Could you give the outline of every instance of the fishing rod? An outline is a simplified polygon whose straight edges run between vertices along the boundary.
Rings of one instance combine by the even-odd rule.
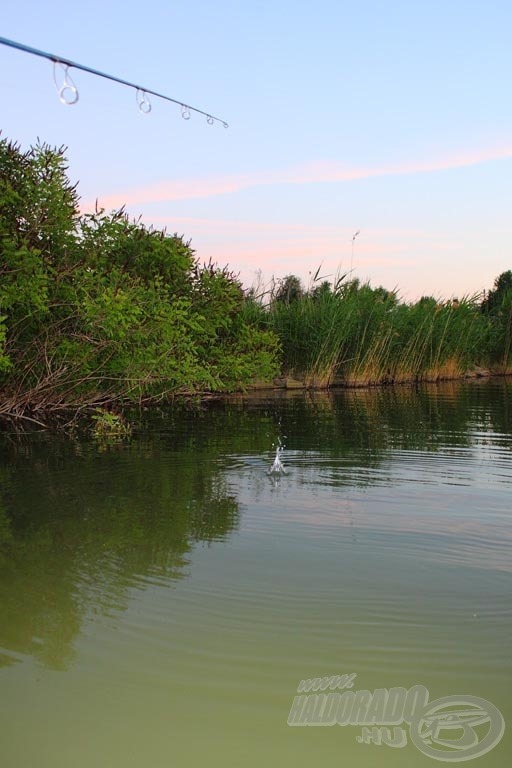
[[[173,98],[123,79],[77,63],[59,56],[4,38],[0,36],[0,44],[43,58],[53,62],[54,70],[54,81],[60,101],[67,106],[75,105],[79,98],[79,92],[69,73],[71,67],[88,73],[135,89],[138,109],[144,114],[148,114],[152,108],[149,95],[174,103],[180,107],[183,119],[189,120],[192,112],[205,116],[208,124],[220,123],[224,128],[228,128],[228,123],[222,119],[204,111]],[[64,75],[64,80],[60,88],[57,80],[57,67],[62,68]]]

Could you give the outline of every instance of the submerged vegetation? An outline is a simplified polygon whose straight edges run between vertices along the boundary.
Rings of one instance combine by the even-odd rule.
[[[0,138],[0,417],[43,422],[51,414],[106,408],[95,427],[107,429],[111,404],[164,400],[179,394],[235,391],[273,380],[279,374],[296,379],[303,386],[359,385],[452,378],[480,369],[509,372],[512,350],[512,271],[502,273],[486,296],[443,302],[427,296],[412,304],[400,300],[396,292],[361,284],[347,275],[305,289],[299,278],[291,274],[262,296],[245,290],[229,268],[200,264],[184,236],[154,230],[128,218],[124,211],[80,213],[77,189],[68,178],[64,149],[39,144],[25,152],[8,140]]]
[[[97,408],[91,418],[93,424],[92,435],[99,443],[117,441],[131,436],[132,430],[131,426],[126,420],[122,414],[113,413],[103,408]]]

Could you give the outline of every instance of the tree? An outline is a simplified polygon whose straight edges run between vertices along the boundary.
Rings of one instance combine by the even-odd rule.
[[[274,297],[274,301],[289,304],[302,298],[304,294],[304,290],[300,278],[294,275],[288,275],[280,280],[279,285]]]
[[[512,270],[507,270],[499,275],[494,282],[494,288],[490,290],[481,304],[481,309],[489,318],[491,327],[490,340],[491,356],[506,368],[509,362],[512,345]]]
[[[330,281],[324,279],[320,284],[315,286],[309,293],[310,297],[315,301],[320,301],[321,299],[331,295],[332,294]]]
[[[494,282],[494,288],[489,291],[481,304],[482,311],[491,314],[499,312],[508,294],[512,292],[512,270],[507,270],[499,275]]]

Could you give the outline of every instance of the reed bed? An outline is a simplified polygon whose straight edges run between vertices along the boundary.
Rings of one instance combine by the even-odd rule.
[[[347,386],[356,386],[409,381],[433,381],[458,377],[476,366],[486,365],[490,323],[480,309],[477,297],[455,301],[441,302],[429,297],[413,303],[401,302],[395,292],[352,281],[332,289],[307,292],[291,301],[271,301],[266,309],[260,308],[260,320],[279,337],[282,349],[282,373],[304,380],[307,387],[328,387],[338,383]]]

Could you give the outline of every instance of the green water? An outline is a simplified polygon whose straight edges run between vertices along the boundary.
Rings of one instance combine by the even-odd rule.
[[[362,726],[290,727],[286,722],[301,679],[353,674],[353,690],[426,686],[431,700],[449,696],[478,696],[494,704],[505,718],[505,735],[490,752],[467,763],[482,766],[510,766],[512,758],[512,383],[487,381],[426,388],[235,400],[194,411],[146,412],[130,443],[109,446],[48,435],[2,436],[0,445],[0,744],[2,768],[119,768],[185,766],[291,766],[334,765],[415,767],[442,764],[420,751],[409,739],[402,749],[360,741]],[[276,439],[283,439],[286,475],[269,477]]]

